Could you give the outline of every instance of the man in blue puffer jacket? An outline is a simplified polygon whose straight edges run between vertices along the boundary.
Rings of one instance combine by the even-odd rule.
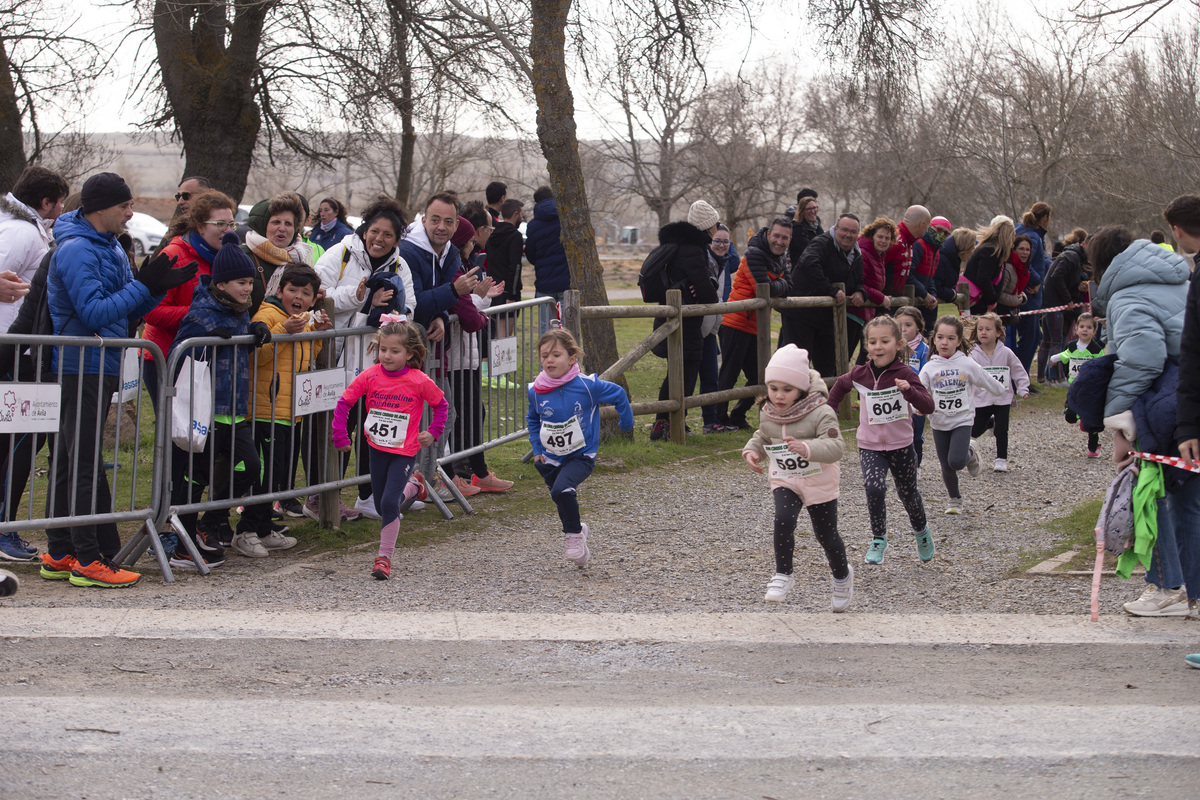
[[[197,271],[195,262],[174,270],[175,259],[161,256],[146,264],[135,281],[127,256],[116,238],[132,215],[132,193],[125,181],[111,172],[91,176],[82,189],[82,208],[58,217],[54,230],[57,247],[50,266],[47,285],[48,306],[56,335],[110,338],[129,338],[131,325],[156,305],[169,289],[190,281]],[[111,513],[112,503],[100,453],[101,431],[117,386],[122,354],[121,348],[101,348],[63,346],[54,353],[53,370],[62,369],[60,424],[54,460],[54,517],[84,516],[93,513]],[[120,550],[120,540],[115,524],[103,525],[81,525],[47,530],[48,552],[43,558],[42,575],[69,580],[72,585],[112,588],[134,584],[141,576],[118,568],[109,561]]]
[[[428,339],[432,342],[442,342],[446,333],[445,325],[451,309],[457,304],[459,298],[473,290],[479,280],[477,267],[460,273],[462,266],[460,252],[450,241],[460,221],[454,196],[439,192],[427,200],[423,217],[409,226],[406,236],[396,245],[396,252],[411,272],[414,296],[411,300],[415,321],[426,327]]]
[[[571,285],[571,278],[565,250],[560,238],[561,228],[556,202],[549,186],[542,186],[535,191],[533,199],[535,204],[533,219],[528,222],[525,237],[525,255],[535,269],[535,297],[550,296],[560,303],[564,293]],[[539,306],[539,333],[544,332],[554,314],[548,306]]]

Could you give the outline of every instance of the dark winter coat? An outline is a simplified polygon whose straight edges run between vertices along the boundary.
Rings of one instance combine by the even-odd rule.
[[[803,252],[799,262],[792,266],[790,296],[803,297],[836,296],[837,291],[832,285],[836,282],[844,283],[846,297],[863,290],[863,272],[862,255],[856,242],[850,253],[843,252],[831,232],[827,231],[816,237]]]
[[[999,287],[996,279],[1002,274],[1003,266],[993,243],[986,243],[977,247],[970,257],[963,271],[963,276],[972,282],[980,291],[979,299],[969,308],[974,315],[984,313],[999,301]]]
[[[22,334],[49,337],[54,333],[46,296],[50,262],[54,250],[44,254],[39,265],[30,282],[30,288],[19,309],[16,317],[7,332],[11,334]],[[57,378],[51,368],[51,348],[29,347],[28,363],[24,356],[17,362],[18,346],[10,344],[0,345],[0,379],[32,381],[40,370],[43,382],[56,382]]]
[[[807,247],[815,238],[823,233],[824,229],[818,216],[814,222],[810,224],[807,220],[793,221],[792,226],[792,238],[789,244],[788,253],[790,261],[794,265],[798,263],[802,254]]]
[[[675,245],[675,252],[666,270],[667,286],[680,288],[684,305],[717,303],[716,283],[709,269],[709,245],[712,239],[708,233],[685,221],[676,221],[663,226],[658,233],[660,246]],[[683,318],[683,342],[685,358],[699,358],[703,349],[702,316]],[[664,340],[651,351],[664,359],[667,354],[667,344]],[[655,318],[653,326],[656,330],[665,322],[665,318]]]
[[[940,246],[938,254],[938,261],[933,280],[934,294],[941,303],[954,303],[958,292],[958,285],[962,270],[962,265],[957,246],[952,237],[947,237]]]
[[[191,357],[198,361],[215,361],[211,371],[215,394],[214,415],[246,415],[248,406],[251,345],[223,345],[218,347],[192,348]],[[213,297],[211,275],[201,275],[193,294],[192,305],[180,324],[172,348],[173,352],[185,339],[212,336],[219,327],[236,336],[249,333],[250,316],[247,312],[237,313]]]
[[[1182,377],[1178,358],[1170,357],[1164,364],[1162,373],[1134,403],[1132,409],[1137,431],[1137,448],[1141,451],[1166,456],[1180,456],[1175,437],[1178,389]],[[1187,481],[1197,479],[1193,473],[1177,469],[1168,469],[1163,471],[1168,492],[1175,492]]]
[[[535,275],[535,290],[539,295],[558,294],[570,288],[571,282],[568,263],[560,237],[561,227],[555,199],[549,198],[536,204],[533,219],[527,223],[525,239],[525,255],[534,267]]]
[[[521,299],[522,283],[521,277],[524,240],[518,228],[510,222],[499,221],[488,241],[488,250],[487,273],[497,283],[503,281],[505,285],[504,294],[492,301],[494,305],[507,302],[516,302]]]
[[[309,238],[311,242],[321,247],[322,250],[326,250],[339,243],[347,236],[354,233],[353,228],[345,222],[337,220],[331,229],[327,233],[319,223],[312,228],[309,234]]]
[[[1111,382],[1117,358],[1114,353],[1087,360],[1080,368],[1078,375],[1068,388],[1067,407],[1077,415],[1084,430],[1090,432],[1100,432],[1104,430],[1105,400],[1109,384]]]
[[[1181,442],[1189,439],[1200,438],[1200,281],[1197,277],[1200,271],[1192,271],[1188,292],[1184,328],[1181,340],[1181,371],[1177,402],[1176,441]]]
[[[1043,301],[1045,309],[1080,302],[1083,294],[1079,289],[1079,285],[1085,278],[1086,252],[1081,244],[1071,244],[1054,260],[1048,271],[1044,288]]]
[[[1027,226],[1022,222],[1015,226],[1016,235],[1028,235],[1032,241],[1032,249],[1028,264],[1030,273],[1028,282],[1027,299],[1026,303],[1022,306],[1022,310],[1035,310],[1043,307],[1043,287],[1047,273],[1051,264],[1051,260],[1044,248],[1044,238],[1047,232],[1045,228],[1031,226]]]
[[[440,256],[433,249],[423,224],[419,221],[410,226],[407,236],[397,244],[396,251],[402,261],[408,266],[412,279],[414,296],[411,300],[415,320],[427,328],[436,317],[447,319],[450,311],[456,304],[458,299],[453,290],[452,283],[461,266],[460,250],[447,241]]]

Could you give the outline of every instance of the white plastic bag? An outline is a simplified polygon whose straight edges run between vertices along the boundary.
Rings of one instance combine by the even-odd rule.
[[[120,387],[113,395],[112,403],[117,404],[136,399],[139,393],[141,384],[141,348],[127,348],[124,353],[119,375]]]
[[[172,407],[171,433],[173,443],[182,450],[203,451],[213,420],[212,387],[209,366],[206,362],[196,362],[189,356],[183,360],[182,367],[175,382],[175,394]]]

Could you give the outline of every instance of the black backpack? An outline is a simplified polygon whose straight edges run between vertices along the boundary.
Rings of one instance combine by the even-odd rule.
[[[667,290],[671,287],[668,271],[678,249],[678,244],[660,244],[651,251],[644,260],[639,273],[638,282],[644,303],[661,304],[665,303]]]

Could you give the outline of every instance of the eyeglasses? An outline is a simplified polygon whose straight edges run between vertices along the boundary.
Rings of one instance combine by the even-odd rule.
[[[209,220],[204,224],[212,225],[223,231],[228,230],[236,224],[235,222],[222,220]]]
[[[190,200],[191,194],[190,192],[179,192],[174,196],[177,202],[182,201],[186,201]]]
[[[717,240],[713,239],[711,243],[715,246],[727,246],[731,245],[731,240]]]

